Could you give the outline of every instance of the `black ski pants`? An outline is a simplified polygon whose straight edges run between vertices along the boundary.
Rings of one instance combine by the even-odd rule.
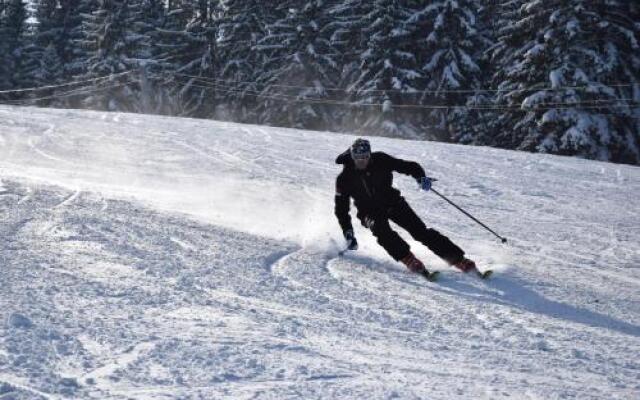
[[[437,231],[426,227],[422,220],[418,217],[406,201],[403,198],[398,204],[382,213],[374,216],[367,216],[365,215],[360,218],[363,225],[371,230],[377,241],[388,253],[391,257],[398,261],[408,255],[410,251],[409,245],[390,226],[389,221],[392,221],[407,231],[413,238],[426,246],[434,253],[447,262],[452,263],[456,262],[464,256],[464,252],[448,238]]]

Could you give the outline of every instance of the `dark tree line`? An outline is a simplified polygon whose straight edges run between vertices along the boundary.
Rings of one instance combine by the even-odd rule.
[[[58,107],[74,107],[190,116],[320,130],[345,130],[396,137],[458,142],[640,164],[640,4],[629,0],[279,0],[35,0],[29,8],[24,0],[0,0],[0,100],[12,104],[33,104]],[[81,83],[32,91],[8,92],[16,89],[57,85],[73,81]]]

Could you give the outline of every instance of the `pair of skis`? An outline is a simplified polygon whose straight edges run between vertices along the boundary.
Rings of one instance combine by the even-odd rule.
[[[425,270],[419,274],[428,280],[428,281],[433,282],[437,281],[440,274],[439,270],[431,272]],[[481,271],[476,268],[469,272],[476,275],[479,278],[483,280],[487,279],[493,274],[493,270],[489,269],[484,271]],[[349,249],[344,249],[340,251],[339,250],[338,254],[341,258]]]
[[[430,272],[426,270],[419,274],[421,275],[431,282],[434,282],[438,280],[440,273],[441,272],[437,271]],[[483,280],[488,279],[493,273],[493,271],[489,269],[490,270],[481,271],[477,269],[472,270],[470,273],[474,274],[479,278]]]

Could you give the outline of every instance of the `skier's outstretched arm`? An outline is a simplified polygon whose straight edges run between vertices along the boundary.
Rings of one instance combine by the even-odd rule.
[[[386,160],[390,165],[392,170],[401,173],[411,176],[418,181],[422,178],[426,176],[424,169],[416,162],[399,159],[386,154]]]
[[[336,181],[336,191],[334,199],[335,203],[334,212],[338,220],[349,249],[353,250],[357,249],[357,242],[355,238],[351,221],[351,217],[349,213],[350,205],[350,197],[343,182],[342,175],[339,175]]]
[[[334,199],[335,203],[334,212],[342,229],[343,233],[353,229],[349,212],[350,208],[350,196],[346,189],[345,185],[342,181],[342,175],[339,175],[336,181],[336,190]]]

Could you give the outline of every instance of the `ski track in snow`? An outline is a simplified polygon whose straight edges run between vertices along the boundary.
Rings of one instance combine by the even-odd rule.
[[[438,284],[420,280],[384,254],[354,219],[361,250],[337,258],[342,241],[333,214],[334,157],[351,143],[353,136],[188,119],[0,106],[0,283],[0,399],[108,399],[315,398],[488,399],[517,398],[634,399],[640,397],[640,205],[640,169],[635,167],[485,148],[374,138],[373,147],[401,157],[420,160],[443,193],[510,239],[504,247],[435,196],[418,192],[412,179],[398,177],[395,182],[419,215],[459,243],[482,266],[496,269],[494,278],[486,282],[454,272],[414,241],[411,248],[433,268],[444,271]]]

